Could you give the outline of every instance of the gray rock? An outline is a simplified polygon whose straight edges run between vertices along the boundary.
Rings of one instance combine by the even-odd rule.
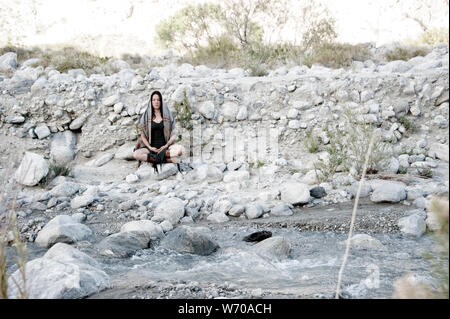
[[[238,217],[242,215],[245,211],[245,206],[243,205],[237,204],[239,205],[235,205],[228,211],[228,215],[235,217]]]
[[[116,159],[127,160],[134,160],[133,154],[133,150],[135,145],[126,143],[119,147],[119,148],[115,154],[114,156]]]
[[[229,221],[229,217],[224,214],[226,213],[220,212],[216,212],[209,215],[208,214],[207,220],[216,223],[221,223]]]
[[[226,120],[233,121],[237,120],[236,119],[237,114],[239,110],[239,108],[237,104],[233,102],[226,102],[222,105],[221,110],[222,114]]]
[[[270,210],[270,214],[276,216],[289,216],[293,215],[293,212],[289,206],[290,205],[284,204],[279,204],[275,206]]]
[[[37,135],[38,139],[42,139],[47,137],[50,136],[51,133],[49,129],[46,125],[41,125],[43,126],[39,126],[34,129],[35,134]]]
[[[69,197],[73,195],[82,189],[82,186],[76,183],[72,182],[64,182],[60,184],[59,184],[53,188],[50,192],[51,197]]]
[[[283,184],[280,190],[281,194],[281,200],[288,203],[292,204],[292,205],[309,203],[310,198],[310,194],[309,187],[303,183],[291,182]]]
[[[351,241],[351,248],[358,249],[372,249],[384,251],[387,251],[387,248],[377,239],[369,235],[365,234],[356,234],[350,239]],[[345,245],[347,244],[347,240],[340,242],[340,245]]]
[[[67,215],[58,215],[45,225],[44,227],[38,234],[35,241],[38,246],[47,248],[59,242],[66,243],[73,243],[84,239],[91,235],[92,231],[86,226],[77,222]]]
[[[291,248],[291,244],[287,240],[280,236],[275,236],[264,240],[258,243],[253,246],[251,246],[250,251],[257,253],[259,255],[266,257],[270,259],[275,259],[279,260],[288,258],[290,254]]]
[[[46,176],[49,171],[49,167],[45,159],[41,155],[29,152],[26,152],[23,158],[19,167],[15,173],[14,177],[17,182],[23,185],[28,186],[34,186],[38,184],[40,180]]]
[[[83,115],[81,116],[80,116],[75,119],[70,123],[69,128],[71,130],[77,130],[81,128],[84,124],[87,118],[87,117]]]
[[[370,198],[374,202],[399,202],[406,199],[406,185],[401,182],[386,181],[382,181],[373,186],[374,190]]]
[[[51,139],[50,148],[50,156],[52,160],[56,165],[61,166],[65,166],[69,164],[75,157],[76,136],[73,132],[69,131],[65,131],[65,132],[53,134]]]
[[[420,237],[426,230],[426,225],[425,218],[420,214],[417,213],[412,215],[404,217],[400,219],[399,218],[398,225],[399,227],[401,232],[407,235],[415,237]]]
[[[109,162],[110,161],[114,158],[114,154],[110,153],[111,154],[105,154],[101,156],[97,159],[94,161],[94,165],[98,167],[102,166]]]
[[[150,248],[151,244],[151,239],[148,232],[132,231],[125,232],[121,232],[114,234],[107,237],[97,244],[96,247],[100,254],[106,256],[120,258],[127,258],[135,254],[137,250],[143,249]]]
[[[12,124],[20,124],[24,122],[25,122],[25,118],[23,116],[19,115],[9,115],[11,116],[6,116],[4,121],[7,123]]]
[[[161,225],[155,223],[149,220],[140,220],[136,221],[132,221],[125,224],[121,227],[120,232],[129,232],[131,231],[146,232],[151,239],[156,239],[165,237],[164,236],[164,231]]]
[[[70,205],[72,209],[75,209],[88,206],[89,205],[95,201],[96,198],[97,197],[89,194],[85,195],[84,194],[80,196],[78,196],[76,197],[71,200]]]
[[[158,218],[159,216],[163,220],[168,220],[173,225],[177,224],[184,215],[185,211],[185,205],[181,199],[173,197],[175,198],[169,198],[161,203],[155,208],[154,212],[154,216]]]
[[[221,199],[221,200],[216,201],[213,206],[213,213],[217,213],[226,214],[230,210],[233,205],[233,203],[229,200],[225,199]]]
[[[17,54],[13,52],[8,52],[0,56],[0,71],[8,71],[15,70],[17,67]]]
[[[435,153],[437,158],[447,162],[449,161],[449,146],[445,144],[437,143],[432,143],[430,146],[430,152],[434,152]]]
[[[102,100],[103,105],[106,106],[113,106],[115,104],[119,102],[120,98],[121,97],[117,94],[114,94]]]
[[[29,298],[36,299],[75,299],[82,298],[101,291],[112,286],[109,276],[103,271],[98,263],[92,258],[67,244],[58,243],[48,250],[44,256],[33,260],[27,263],[25,276],[26,280],[26,286]],[[8,297],[13,298],[19,298],[20,294],[14,282],[15,280],[21,288],[24,284],[19,270],[13,273],[9,279]]]
[[[201,103],[198,109],[199,113],[203,116],[208,119],[212,119],[214,118],[215,110],[214,103],[211,101],[206,101],[202,103]]]
[[[244,170],[236,170],[238,171],[233,171],[229,172],[224,175],[223,180],[226,183],[236,181],[240,182],[243,181],[248,180],[250,179],[250,175],[248,171]]]
[[[262,206],[256,203],[250,203],[245,206],[245,214],[248,219],[255,219],[260,217],[263,215],[264,211]]]
[[[161,247],[168,249],[174,250],[180,253],[187,253],[205,256],[211,254],[216,251],[219,247],[217,243],[212,240],[211,236],[200,227],[191,227],[182,225],[167,233],[165,238],[161,242]]]

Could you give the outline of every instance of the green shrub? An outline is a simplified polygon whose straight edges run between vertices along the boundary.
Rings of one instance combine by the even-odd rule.
[[[314,135],[312,130],[310,129],[311,130],[307,130],[306,135],[303,141],[303,143],[307,150],[311,153],[315,153],[319,152],[320,148],[320,142],[319,138],[315,135]]]

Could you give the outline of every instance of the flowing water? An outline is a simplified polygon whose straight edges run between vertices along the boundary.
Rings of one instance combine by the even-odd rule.
[[[248,248],[255,244],[242,241],[243,234],[248,234],[257,230],[247,226],[213,230],[213,237],[221,248],[210,256],[201,256],[189,254],[182,254],[159,247],[142,250],[132,257],[124,260],[110,259],[100,259],[106,272],[112,276],[119,278],[123,275],[130,274],[143,280],[174,279],[221,284],[225,282],[234,284],[243,289],[260,288],[273,294],[290,294],[307,297],[332,297],[336,287],[339,269],[342,263],[345,247],[341,242],[347,240],[347,234],[330,232],[306,231],[299,232],[294,229],[264,229],[272,231],[273,236],[282,236],[292,243],[292,250],[289,258],[281,260],[268,259],[251,252]],[[407,272],[413,272],[426,278],[430,276],[430,262],[424,257],[425,253],[433,250],[434,242],[431,236],[425,235],[418,239],[409,238],[398,234],[380,234],[374,236],[386,247],[386,251],[370,249],[351,249],[344,273],[342,288],[355,298],[391,298],[393,290],[393,281]]]
[[[123,282],[124,278],[132,278],[140,282],[166,280],[194,281],[203,284],[219,284],[228,283],[242,289],[254,289],[259,288],[273,296],[289,295],[298,298],[333,298],[345,249],[343,243],[347,238],[347,233],[316,231],[299,231],[293,228],[263,228],[272,232],[273,236],[282,236],[291,243],[292,249],[289,258],[278,260],[260,256],[250,251],[249,247],[255,244],[242,241],[244,236],[259,230],[256,226],[239,226],[217,227],[211,234],[220,247],[217,251],[208,256],[178,253],[158,246],[140,251],[130,258],[121,259],[104,257],[98,254],[93,245],[78,248],[99,261],[105,273],[111,276],[113,282]],[[393,282],[406,273],[412,272],[426,279],[431,279],[430,260],[424,257],[426,253],[435,251],[435,243],[431,235],[426,234],[419,238],[411,238],[398,233],[392,234],[371,234],[385,246],[386,250],[352,248],[345,268],[341,289],[351,298],[392,298]],[[38,247],[34,244],[28,244],[28,260],[42,256],[46,250]],[[17,267],[10,261],[8,267],[10,273]]]

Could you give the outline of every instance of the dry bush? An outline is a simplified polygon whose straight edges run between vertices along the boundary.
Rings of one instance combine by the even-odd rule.
[[[24,299],[28,298],[28,293],[26,287],[26,269],[27,251],[26,244],[20,237],[16,222],[16,212],[15,212],[17,192],[16,184],[11,177],[12,168],[8,168],[7,172],[3,174],[2,179],[0,182],[1,189],[0,198],[0,299],[4,299],[8,298],[8,282],[9,276],[6,269],[7,259],[7,247],[11,242],[16,251],[18,256],[15,261],[21,276],[22,285],[21,285],[13,279],[13,283],[18,287],[19,297]]]
[[[420,42],[425,44],[434,45],[440,43],[445,43],[449,44],[449,28],[433,28],[435,29],[431,29],[427,30],[420,35],[419,40]]]
[[[411,46],[412,47],[404,46],[398,46],[400,47],[396,47],[385,54],[385,57],[387,61],[393,61],[400,60],[407,61],[417,56],[426,56],[429,52],[428,48],[423,47]]]
[[[331,68],[351,67],[353,61],[364,61],[372,58],[369,48],[363,44],[354,45],[343,43],[325,43],[313,48],[305,57],[303,63],[309,67],[310,67],[314,64],[319,64]]]

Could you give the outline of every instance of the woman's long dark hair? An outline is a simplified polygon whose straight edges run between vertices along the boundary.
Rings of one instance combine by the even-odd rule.
[[[150,99],[151,113],[151,120],[153,120],[154,116],[155,116],[153,107],[152,100],[153,97],[156,93],[159,96],[161,104],[160,109],[162,119],[163,117],[163,103],[162,94],[158,91],[154,91],[151,95]]]

